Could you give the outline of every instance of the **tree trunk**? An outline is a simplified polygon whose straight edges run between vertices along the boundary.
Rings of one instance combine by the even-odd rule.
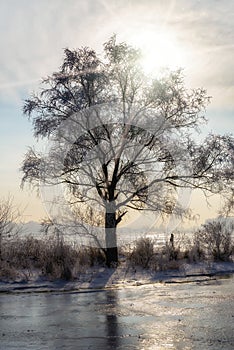
[[[114,210],[114,212],[110,211],[107,210],[105,216],[105,235],[106,247],[105,251],[106,259],[106,265],[109,267],[116,265],[118,262],[118,250],[117,246],[116,227],[116,214]]]

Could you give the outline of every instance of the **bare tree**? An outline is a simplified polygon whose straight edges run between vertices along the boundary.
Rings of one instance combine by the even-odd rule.
[[[185,89],[182,71],[168,72],[158,78],[148,78],[140,67],[140,51],[124,43],[117,43],[114,35],[104,46],[105,58],[98,57],[94,50],[87,48],[73,50],[65,49],[63,63],[58,72],[44,80],[42,92],[25,101],[24,112],[32,120],[35,137],[53,137],[53,142],[48,155],[38,154],[32,149],[26,154],[22,169],[24,174],[23,183],[28,181],[32,184],[42,181],[48,185],[62,185],[66,187],[64,195],[76,214],[93,208],[93,218],[105,226],[105,250],[107,265],[118,261],[118,254],[116,228],[128,211],[152,211],[166,214],[185,215],[187,211],[177,202],[177,193],[180,188],[199,188],[205,193],[221,193],[229,190],[233,181],[232,149],[234,142],[231,136],[210,135],[200,144],[196,144],[191,134],[205,121],[204,112],[210,99],[203,88],[192,90]],[[100,213],[104,214],[100,220]]]
[[[8,240],[12,238],[17,234],[19,230],[17,226],[16,221],[19,217],[19,213],[18,209],[14,208],[13,201],[14,200],[10,197],[6,198],[8,199],[1,199],[0,202],[0,261],[2,258],[2,245],[5,240]]]
[[[233,234],[234,224],[233,220],[229,220],[225,218],[219,217],[214,220],[205,223],[201,227],[195,234],[195,241],[199,243],[200,248],[204,250],[208,256],[215,260],[219,260],[228,261],[233,253],[233,240],[232,236]]]

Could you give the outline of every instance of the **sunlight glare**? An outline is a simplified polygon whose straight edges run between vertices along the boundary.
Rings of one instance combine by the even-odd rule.
[[[131,39],[132,44],[136,47],[141,49],[142,53],[142,58],[141,63],[144,70],[147,74],[157,75],[162,69],[167,68],[173,70],[185,67],[185,53],[178,43],[175,37],[167,32],[152,32],[144,31],[139,34]]]

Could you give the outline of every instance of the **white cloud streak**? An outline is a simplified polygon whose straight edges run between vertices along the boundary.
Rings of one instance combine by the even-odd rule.
[[[100,52],[103,44],[115,31],[121,40],[128,40],[132,33],[140,32],[146,28],[154,32],[168,30],[174,34],[179,44],[188,50],[188,61],[185,73],[190,76],[192,83],[202,85],[212,90],[220,88],[226,88],[234,90],[234,78],[232,73],[234,69],[233,55],[234,51],[234,2],[230,0],[219,1],[215,0],[200,1],[196,0],[172,0],[168,1],[152,0],[117,1],[111,0],[68,0],[32,1],[24,0],[7,0],[0,2],[1,44],[0,69],[0,90],[1,100],[10,96],[10,90],[18,91],[24,86],[29,86],[56,70],[61,63],[63,47],[75,48],[87,45],[95,48]],[[230,92],[224,103],[233,103],[230,99]]]

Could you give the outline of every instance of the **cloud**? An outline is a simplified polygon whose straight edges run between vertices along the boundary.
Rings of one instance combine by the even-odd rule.
[[[0,2],[0,46],[1,50],[0,61],[0,99],[2,127],[1,126],[0,149],[2,153],[1,192],[10,191],[18,196],[18,201],[30,202],[30,209],[35,200],[24,197],[22,192],[18,193],[19,177],[18,169],[25,150],[25,145],[32,143],[31,127],[25,120],[20,118],[22,106],[22,99],[27,98],[32,90],[38,90],[40,79],[57,70],[62,61],[64,47],[75,48],[82,46],[90,46],[101,52],[102,44],[115,32],[120,40],[129,40],[134,33],[135,37],[144,30],[153,32],[166,31],[171,32],[180,46],[187,50],[186,74],[189,85],[196,87],[202,86],[208,89],[208,93],[213,96],[212,105],[217,112],[212,109],[207,109],[212,121],[211,125],[213,129],[224,131],[230,129],[233,123],[234,95],[234,54],[234,2],[230,0],[208,0],[204,1],[194,0],[85,0],[9,0]],[[34,204],[35,219],[42,214],[38,214],[38,205]],[[8,106],[11,110],[4,109],[4,105]],[[226,109],[223,115],[224,105]]]
[[[1,99],[18,95],[23,86],[30,87],[38,82],[42,78],[56,70],[62,62],[62,52],[65,47],[75,48],[86,45],[94,47],[100,52],[102,48],[102,43],[106,40],[115,32],[119,35],[120,40],[128,40],[132,33],[140,32],[146,28],[153,32],[168,30],[172,32],[180,45],[188,50],[187,71],[193,82],[201,84],[209,89],[220,86],[220,88],[233,88],[233,74],[229,74],[234,70],[233,56],[234,28],[233,14],[234,10],[234,3],[230,0],[217,1],[213,0],[202,1],[196,0],[165,1],[145,0],[120,1],[108,0],[87,1],[75,0],[55,0],[45,1],[12,0],[0,3],[1,38],[0,42],[1,48],[0,65],[1,69],[0,90]]]
[[[95,17],[100,18],[99,9],[91,8],[91,1],[84,2],[82,1],[42,1],[39,2],[35,1],[18,1],[2,2],[0,10],[0,20],[2,24],[1,39],[1,55],[0,59],[1,73],[0,87],[10,86],[15,87],[21,83],[27,85],[29,81],[39,79],[43,77],[57,69],[61,62],[62,51],[66,46],[76,47],[86,44],[91,36],[94,36],[92,30]]]

